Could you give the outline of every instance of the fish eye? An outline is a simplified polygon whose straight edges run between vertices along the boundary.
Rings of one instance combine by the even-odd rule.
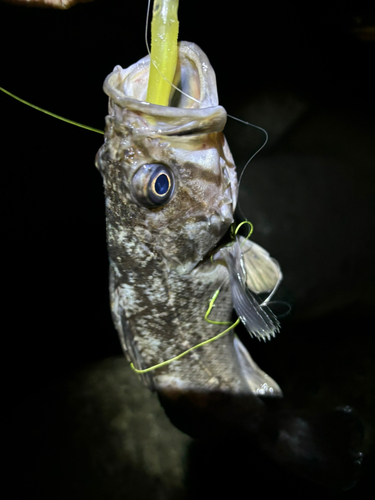
[[[174,190],[174,177],[170,168],[163,164],[145,164],[140,167],[133,176],[131,185],[133,195],[137,202],[146,207],[159,207],[165,205],[170,199]]]

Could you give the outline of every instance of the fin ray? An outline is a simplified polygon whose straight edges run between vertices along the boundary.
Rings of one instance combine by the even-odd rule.
[[[251,336],[254,336],[261,340],[268,340],[278,332],[280,328],[280,324],[277,318],[274,314],[264,303],[260,303],[255,294],[247,287],[246,270],[242,252],[240,246],[240,240],[236,239],[233,245],[221,248],[219,253],[226,262],[229,273],[233,304],[234,309]]]

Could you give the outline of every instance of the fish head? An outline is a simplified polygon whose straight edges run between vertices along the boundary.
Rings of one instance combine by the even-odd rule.
[[[222,238],[233,220],[233,214],[237,200],[237,180],[234,162],[225,138],[222,132],[226,122],[226,112],[218,103],[215,74],[205,54],[194,43],[180,42],[175,84],[183,93],[176,90],[172,94],[169,107],[146,103],[147,88],[150,63],[150,55],[124,70],[118,65],[105,81],[104,89],[109,97],[109,114],[106,119],[105,143],[98,153],[96,163],[103,177],[106,194],[108,238],[109,251],[116,254],[123,251],[125,241],[133,250],[133,258],[140,246],[165,261],[168,268],[182,274],[190,272]]]

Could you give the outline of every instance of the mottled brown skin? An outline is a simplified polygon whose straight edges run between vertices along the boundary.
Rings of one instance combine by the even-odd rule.
[[[209,324],[204,318],[210,300],[216,290],[222,286],[211,317],[219,321],[231,321],[232,305],[227,269],[222,263],[212,263],[208,256],[226,232],[232,222],[237,195],[236,169],[222,131],[226,120],[225,111],[218,105],[214,73],[203,53],[193,44],[182,43],[180,47],[180,64],[197,79],[198,97],[202,104],[191,101],[190,108],[165,108],[140,102],[135,97],[142,98],[132,86],[133,95],[125,95],[126,79],[143,83],[145,62],[141,61],[126,71],[118,67],[106,80],[105,89],[110,97],[109,115],[106,120],[105,143],[98,153],[97,165],[103,176],[106,202],[108,248],[110,260],[110,287],[113,317],[126,353],[138,369],[144,369],[174,357],[189,348],[222,332],[227,326]],[[250,392],[240,368],[231,333],[222,338],[187,355],[178,361],[143,375],[151,387],[158,389],[210,389],[239,392]],[[173,172],[176,182],[174,194],[169,202],[161,208],[149,208],[141,205],[134,196],[130,186],[132,177],[142,164],[159,163],[168,165]]]

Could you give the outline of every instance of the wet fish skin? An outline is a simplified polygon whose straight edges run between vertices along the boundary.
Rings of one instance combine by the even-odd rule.
[[[211,262],[209,255],[232,224],[238,189],[234,161],[222,132],[226,121],[226,112],[218,103],[215,76],[207,57],[194,43],[180,42],[178,75],[184,91],[199,101],[172,98],[176,107],[161,107],[144,102],[149,66],[149,56],[125,70],[119,67],[105,80],[104,89],[110,98],[109,111],[106,121],[105,143],[98,152],[96,164],[103,176],[106,202],[108,251],[110,260],[110,288],[113,319],[128,357],[138,369],[144,369],[169,359],[194,346],[221,333],[227,326],[206,323],[204,318],[211,298],[216,290],[221,287],[211,318],[223,322],[231,320],[233,307],[227,269],[224,262]],[[235,345],[232,331],[221,339],[187,355],[178,361],[143,375],[146,384],[155,389],[202,389],[254,393],[254,384],[249,382],[249,373],[257,372],[257,384],[274,394],[282,393],[276,383],[259,369],[249,356],[244,358]],[[167,165],[175,182],[173,195],[165,205],[149,208],[135,194],[133,180],[143,165]]]

